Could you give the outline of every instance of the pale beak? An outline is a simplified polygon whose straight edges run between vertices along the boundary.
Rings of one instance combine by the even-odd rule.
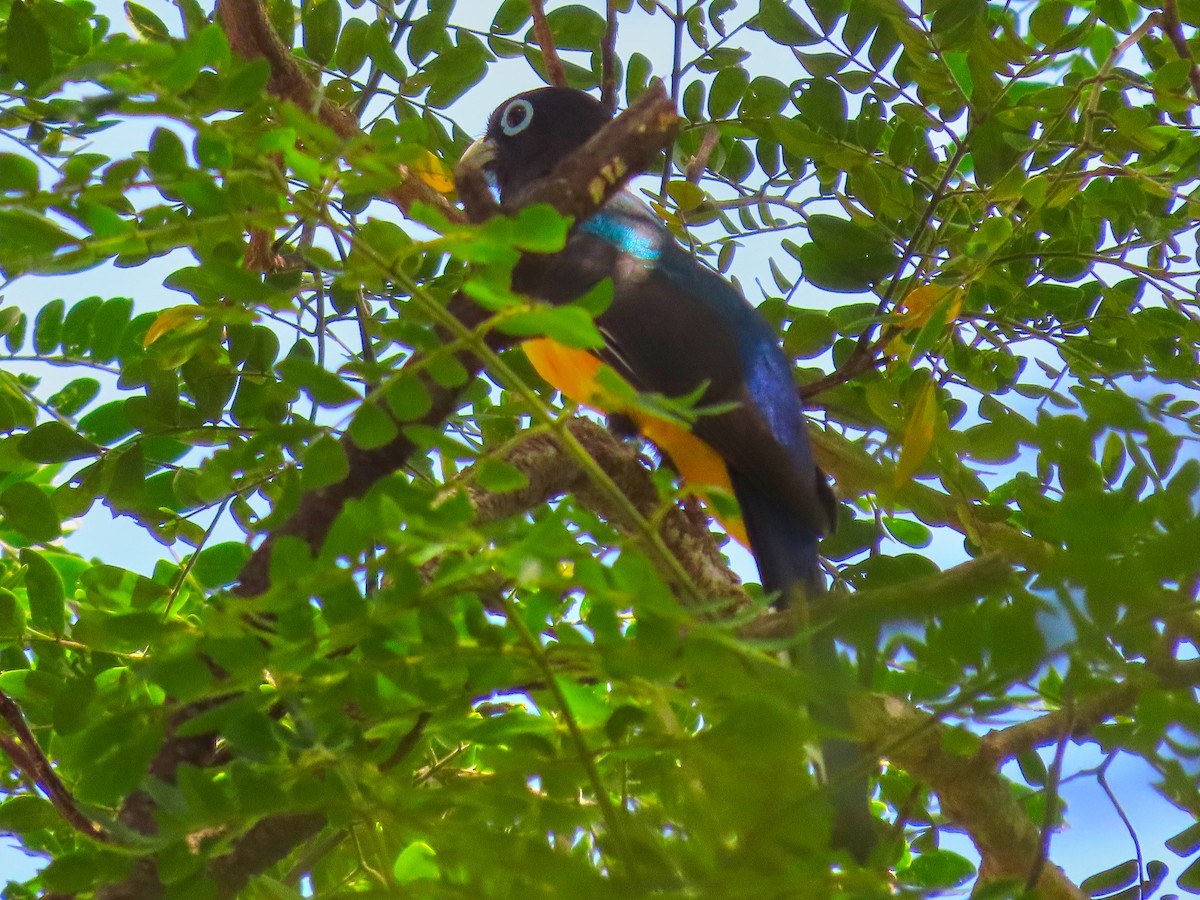
[[[469,146],[460,159],[458,168],[470,168],[482,171],[487,171],[495,160],[496,152],[495,146],[489,139],[481,138]]]

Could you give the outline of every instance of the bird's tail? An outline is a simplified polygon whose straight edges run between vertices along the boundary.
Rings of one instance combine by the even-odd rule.
[[[833,808],[831,845],[847,852],[860,864],[867,863],[875,844],[875,828],[869,805],[869,766],[859,745],[848,738],[854,728],[849,706],[851,684],[829,631],[810,632],[802,661],[812,674],[817,689],[809,709],[814,722],[830,736],[821,740],[826,795]],[[733,488],[739,502],[764,591],[774,595],[776,608],[818,602],[826,587],[817,552],[818,535],[775,497],[731,472]]]

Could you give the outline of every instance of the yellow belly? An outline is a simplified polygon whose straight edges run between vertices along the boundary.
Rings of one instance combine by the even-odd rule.
[[[709,489],[717,488],[733,496],[728,470],[720,456],[707,444],[688,430],[674,423],[631,408],[619,398],[604,390],[597,382],[596,376],[602,365],[599,359],[587,351],[568,347],[548,338],[524,341],[523,348],[535,369],[543,378],[573,401],[606,414],[620,414],[629,417],[644,435],[669,457],[689,487],[704,500]],[[749,546],[742,516],[716,516],[727,532],[744,546]]]

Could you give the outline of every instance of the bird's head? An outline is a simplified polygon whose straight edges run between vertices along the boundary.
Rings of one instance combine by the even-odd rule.
[[[568,88],[548,87],[519,94],[502,103],[490,116],[484,137],[477,141],[464,153],[460,164],[479,168],[493,177],[503,200],[514,195],[530,183],[549,174],[558,162],[582,145],[605,125],[610,117],[600,102],[584,92]]]

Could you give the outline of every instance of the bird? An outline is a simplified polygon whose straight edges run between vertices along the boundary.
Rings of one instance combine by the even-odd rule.
[[[554,305],[575,301],[606,279],[613,281],[612,303],[595,319],[605,345],[594,351],[570,347],[548,338],[528,339],[522,346],[538,374],[573,401],[595,409],[654,443],[688,486],[703,498],[718,490],[736,499],[737,513],[713,510],[724,529],[754,555],[763,589],[777,608],[817,601],[826,588],[818,550],[818,539],[835,527],[837,502],[827,479],[815,462],[807,431],[807,420],[789,362],[770,324],[731,282],[699,261],[679,243],[653,209],[626,188],[572,228],[563,251],[513,271],[513,291]],[[467,149],[459,165],[477,167],[492,179],[503,204],[511,201],[604,127],[611,117],[602,103],[586,92],[564,87],[546,87],[518,94],[498,106],[488,119],[484,136]],[[809,706],[815,721],[842,734],[822,740],[827,791],[834,810],[831,843],[864,864],[872,853],[874,834],[860,749],[843,734],[852,726],[842,687]],[[639,392],[673,398],[698,398],[699,415],[689,424],[654,415],[605,388],[598,372],[606,365]],[[815,672],[840,680],[841,667],[832,636],[813,633],[808,651]]]

